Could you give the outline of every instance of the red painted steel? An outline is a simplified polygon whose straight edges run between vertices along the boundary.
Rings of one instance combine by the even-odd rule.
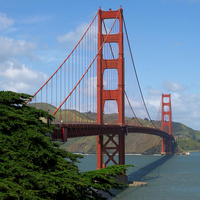
[[[123,35],[123,11],[121,7],[116,11],[111,10],[107,11],[98,10],[98,48],[95,48],[98,52],[91,56],[91,60],[87,57],[92,53],[80,50],[91,46],[91,32],[90,27],[97,15],[95,17],[85,33],[74,49],[52,76],[49,79],[34,95],[36,100],[39,97],[35,96],[40,90],[45,92],[41,93],[41,110],[42,108],[43,97],[46,98],[46,104],[48,102],[47,97],[50,96],[51,101],[51,105],[53,105],[53,97],[56,96],[54,104],[56,108],[54,113],[51,108],[50,113],[55,116],[59,129],[56,129],[52,135],[52,140],[57,140],[61,139],[66,142],[68,138],[97,135],[97,169],[100,169],[104,167],[111,161],[115,164],[125,164],[125,134],[130,133],[140,133],[157,135],[163,138],[162,143],[162,154],[171,154],[172,152],[171,144],[173,136],[171,130],[171,95],[162,95],[162,130],[149,127],[143,127],[137,119],[138,123],[142,126],[125,126],[125,120],[124,101],[126,93],[125,94],[124,71],[124,58]],[[85,77],[89,80],[91,86],[91,77],[95,77],[95,74],[91,75],[91,69],[94,62],[97,62],[97,122],[96,119],[91,120],[91,96],[91,88],[87,89],[87,83],[82,83],[81,87],[80,87],[82,79]],[[104,107],[105,101],[116,100],[118,107],[118,125],[104,125],[103,118]],[[103,87],[103,75],[106,69],[116,69],[118,73],[118,88],[106,90]],[[80,122],[80,102],[87,107],[90,105],[90,112],[87,111],[87,125],[85,120]],[[105,34],[102,33],[102,23],[104,19],[111,19],[115,19],[109,32]],[[110,48],[113,55],[113,59],[105,59],[106,50],[103,51],[103,47],[106,42]],[[118,33],[111,34],[113,26],[118,19],[119,25],[119,29]],[[115,57],[112,50],[112,46],[110,43],[116,43],[118,50],[118,58]],[[86,99],[80,97],[81,88],[86,89]],[[108,160],[103,161],[103,156],[104,152],[108,156]],[[77,102],[79,102],[79,123],[78,121],[77,106]],[[67,71],[73,71],[71,76],[66,77]],[[113,158],[117,153],[119,158],[118,162]],[[66,61],[69,60],[67,69],[62,67],[66,66]],[[62,116],[61,112],[68,111],[68,117],[66,113]],[[168,102],[163,101],[164,98],[169,98]],[[68,109],[66,106],[66,101],[68,98]],[[57,107],[57,100],[60,99],[60,102]],[[164,106],[168,108],[168,111],[164,110]],[[166,126],[170,130],[167,134]],[[80,57],[84,57],[81,62],[78,58],[80,59]],[[83,62],[85,62],[85,69],[83,67]],[[48,87],[47,83],[52,79]],[[63,94],[62,91],[63,86],[65,88]],[[66,88],[70,88],[66,94]],[[79,70],[78,66],[82,66],[82,68]],[[107,138],[107,140],[104,139],[104,134]],[[73,98],[69,102],[70,96]],[[48,108],[47,104],[46,105],[46,111]],[[61,73],[57,73],[59,69]],[[93,95],[94,93],[94,86],[93,88]],[[63,105],[65,102],[65,109]],[[84,41],[81,40],[85,37]],[[45,90],[44,85],[46,88],[46,94]],[[90,47],[88,51],[92,49]],[[128,102],[130,106],[129,99]]]
[[[106,42],[112,29],[115,22],[116,22],[116,18],[117,19],[120,12],[118,12],[118,13],[109,33],[106,35],[105,40],[100,43],[99,42],[98,40],[98,52],[88,67],[85,72],[77,83],[68,95],[60,105],[54,112],[52,115],[55,115],[57,112],[62,106],[74,91],[80,83],[84,77],[87,73],[90,68],[96,59],[97,58],[97,92],[98,90],[98,71],[99,73],[98,68],[99,70],[98,65],[99,67],[98,62],[99,55],[103,56],[102,55],[102,50],[103,46]],[[98,99],[97,101],[97,120],[98,118]],[[102,81],[103,84],[103,78],[103,77],[101,77]],[[124,106],[123,108],[123,114],[124,112]],[[97,98],[98,96],[98,91],[97,93]],[[103,120],[103,115],[102,117],[102,122]],[[123,83],[123,87],[124,89],[124,85]],[[101,90],[101,91],[102,92],[104,90]],[[102,88],[103,88],[103,86],[102,84]],[[118,102],[121,103],[121,101]],[[88,93],[87,96],[88,98]],[[124,114],[123,117],[124,119]],[[98,58],[96,57],[98,56]],[[102,57],[101,58],[102,60]]]
[[[58,124],[60,125],[56,125],[57,129],[56,128],[53,134],[52,132],[52,140],[56,140],[61,139],[59,140],[67,141],[67,138],[71,138],[78,137],[102,135],[117,134],[139,133],[149,134],[159,136],[165,138],[174,138],[166,132],[159,129],[152,128],[150,127],[130,126],[111,125],[107,125],[87,124]]]
[[[97,123],[103,126],[103,117],[104,107],[105,101],[110,100],[116,100],[118,107],[118,124],[122,126],[125,124],[124,118],[125,114],[124,109],[124,64],[123,41],[123,14],[122,16],[123,11],[121,7],[118,11],[113,11],[111,10],[107,11],[103,11],[99,8],[98,23],[98,47],[97,70]],[[116,161],[114,161],[113,156],[117,153],[119,153],[119,164],[125,164],[125,134],[122,132],[118,134],[118,144],[112,139],[113,135],[109,137],[106,143],[104,144],[103,138],[102,134],[97,136],[97,169],[100,169],[105,166],[109,161],[113,161],[116,165]],[[114,90],[103,90],[103,74],[105,69],[117,69],[118,73],[118,89]],[[101,48],[104,43],[117,43],[119,48],[119,55],[117,59],[113,59],[109,60],[103,59],[103,52]],[[114,19],[119,19],[119,33],[115,34],[102,34],[102,21],[105,19]],[[112,148],[116,149],[115,150],[113,155],[109,156],[107,150],[107,144],[111,142],[116,146]],[[104,165],[103,159],[103,151],[108,155],[108,159]]]
[[[80,43],[85,36],[88,31],[96,18],[98,14],[98,12],[97,12],[94,18],[83,35],[77,44],[68,56],[59,67],[52,75],[41,87],[33,96],[34,98],[38,93],[38,92],[42,90],[42,89],[54,76],[55,75],[56,75],[59,70],[73,53],[74,51]],[[32,97],[31,99],[29,99],[26,103],[26,104],[31,101]],[[56,82],[57,84],[57,81]]]
[[[172,125],[171,118],[172,120],[171,109],[171,95],[169,94],[162,94],[162,121],[161,119],[162,125],[161,130],[167,132],[168,132],[169,135],[172,136]],[[167,155],[172,154],[172,137],[163,137],[162,140],[162,149],[161,154],[165,154],[163,155],[169,154]]]

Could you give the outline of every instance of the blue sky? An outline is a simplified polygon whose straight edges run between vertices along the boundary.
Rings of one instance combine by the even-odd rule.
[[[173,120],[185,124],[193,129],[200,130],[200,78],[199,80],[200,64],[200,0],[136,0],[132,1],[108,0],[93,0],[77,1],[59,0],[55,1],[51,0],[36,0],[32,1],[24,0],[0,0],[0,89],[33,94],[60,65],[70,52],[72,45],[68,45],[60,39],[71,32],[75,33],[73,39],[74,42],[80,38],[83,31],[92,20],[100,5],[103,11],[110,8],[117,11],[122,4],[124,16],[135,63],[142,91],[151,115],[153,119],[155,119],[160,103],[162,93],[171,93],[172,97]]]

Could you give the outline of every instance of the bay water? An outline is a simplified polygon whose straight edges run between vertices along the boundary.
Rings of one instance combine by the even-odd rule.
[[[193,200],[200,199],[200,152],[191,152],[190,156],[182,155],[167,156],[155,155],[126,155],[125,159],[125,163],[133,165],[137,167],[131,167],[127,173],[129,182],[138,181],[147,182],[148,186],[138,187],[131,187],[127,188],[123,191],[119,191],[113,190],[116,195],[116,197],[108,199],[117,200],[132,200],[130,199],[139,200]],[[84,157],[78,165],[81,171],[86,171],[95,170],[97,167],[96,155],[84,155]],[[115,160],[119,159],[116,155]]]

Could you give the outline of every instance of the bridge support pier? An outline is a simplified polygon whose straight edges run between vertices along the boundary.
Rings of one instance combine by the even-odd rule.
[[[105,167],[103,163],[103,135],[97,135],[97,169],[100,169]]]
[[[172,149],[172,138],[162,138],[162,148],[161,155],[172,155],[173,154]]]
[[[115,164],[124,165],[125,163],[125,134],[122,130],[122,132],[118,134],[110,134],[104,137],[102,136],[104,135],[98,135],[97,138],[97,169],[100,169],[106,167],[107,164],[111,161]],[[117,155],[118,153],[118,163],[115,159],[114,156]],[[104,163],[104,155],[108,156],[107,157],[107,161],[106,159]],[[105,138],[105,142],[104,140]]]

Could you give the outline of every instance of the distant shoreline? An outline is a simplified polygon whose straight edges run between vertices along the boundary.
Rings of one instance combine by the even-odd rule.
[[[148,155],[153,156],[163,156],[160,154],[133,154],[129,153],[131,154],[125,154],[125,156],[144,156]],[[98,155],[95,153],[90,153],[92,154],[84,153],[79,153],[76,152],[72,154],[84,155],[82,156],[93,155]],[[181,152],[183,153],[176,153],[173,155],[186,155],[186,152]],[[199,151],[193,151],[195,150],[191,151],[187,151],[187,153],[195,152],[199,152],[200,153]],[[119,155],[117,154],[116,154],[117,156]]]
[[[136,156],[147,155],[160,156],[162,155],[160,154],[124,154],[127,156],[132,156],[132,155]],[[85,155],[98,155],[95,153],[90,153],[92,154],[84,153],[79,153],[76,152],[72,154]],[[116,154],[117,156],[119,155],[117,154]],[[106,154],[105,153],[105,155],[106,155]]]

